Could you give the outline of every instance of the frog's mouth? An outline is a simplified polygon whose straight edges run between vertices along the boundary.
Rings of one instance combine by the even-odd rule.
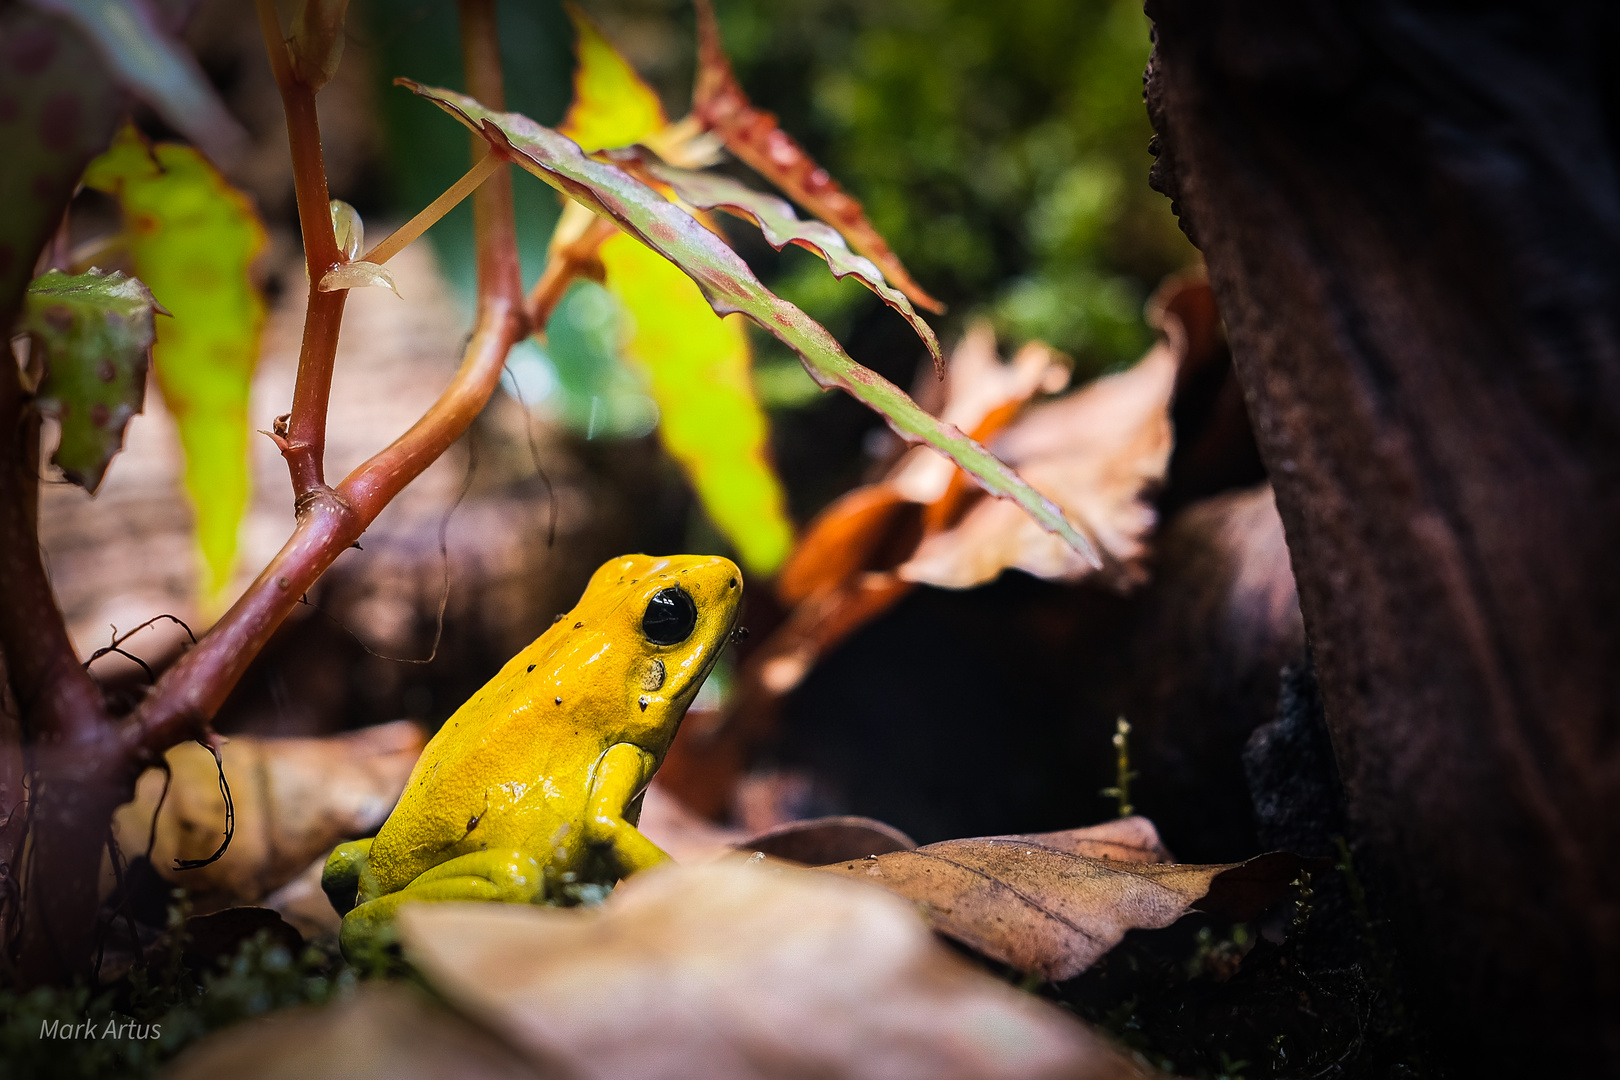
[[[732,617],[724,633],[716,638],[707,658],[698,671],[692,674],[678,689],[667,694],[667,698],[671,703],[686,702],[685,707],[689,707],[696,697],[706,679],[710,676],[721,654],[727,645],[746,637],[747,631],[737,625],[741,613],[740,606],[732,612]]]

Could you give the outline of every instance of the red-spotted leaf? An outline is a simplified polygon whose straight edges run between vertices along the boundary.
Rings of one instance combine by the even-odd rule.
[[[853,276],[904,317],[925,340],[932,333],[903,293],[889,286],[877,264],[851,251],[839,231],[822,222],[800,220],[786,200],[747,187],[728,176],[669,165],[643,146],[608,152],[609,160],[644,173],[670,188],[683,202],[701,209],[720,209],[758,225],[765,238],[777,251],[792,243],[821,256],[837,279]],[[936,366],[943,377],[943,360],[936,354]]]
[[[120,273],[94,270],[78,276],[51,270],[34,281],[28,290],[21,328],[44,353],[44,370],[36,398],[41,411],[60,420],[61,438],[53,459],[69,480],[95,494],[113,456],[121,449],[128,420],[141,410],[154,331],[155,305],[151,293],[140,281]]]
[[[1013,500],[1042,525],[1088,558],[1097,558],[1089,542],[1050,500],[1039,494],[986,449],[954,427],[927,414],[898,387],[853,361],[824,327],[765,288],[735,252],[688,213],[615,165],[589,158],[569,139],[519,114],[492,112],[465,95],[404,80],[397,81],[436,103],[490,141],[495,150],[558,189],[614,220],[621,228],[674,263],[699,285],[712,307],[721,314],[744,313],[795,351],[820,386],[841,388],[883,415],[892,428],[906,441],[926,443],[952,459],[993,494]],[[931,332],[925,340],[936,359],[940,349]]]
[[[713,10],[707,0],[696,2],[699,55],[698,75],[693,97],[693,114],[707,128],[720,135],[729,150],[811,213],[836,228],[855,248],[880,266],[890,281],[917,304],[933,312],[943,313],[946,307],[918,285],[878,231],[866,217],[860,203],[847,193],[778,125],[775,116],[753,106],[737,82],[723,48]]]
[[[1193,909],[1212,911],[1233,919],[1247,919],[1284,898],[1305,864],[1295,856],[1273,852],[1238,864],[1194,865],[1157,861],[1167,856],[1150,824],[1140,818],[1062,833],[953,840],[823,867],[823,871],[868,881],[917,903],[936,931],[988,957],[1057,982],[1076,976],[1120,942],[1129,930],[1165,928]]]

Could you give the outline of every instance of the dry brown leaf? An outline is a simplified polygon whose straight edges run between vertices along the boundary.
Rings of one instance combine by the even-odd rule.
[[[1144,539],[1155,523],[1155,512],[1143,497],[1163,477],[1173,443],[1168,410],[1178,367],[1179,355],[1169,342],[1161,342],[1131,369],[1099,379],[1062,400],[1032,406],[989,445],[1029,483],[1084,526],[1110,560],[1115,579],[1131,585],[1143,580]],[[1042,530],[1016,507],[1001,499],[980,499],[956,526],[926,538],[897,573],[906,581],[963,589],[994,580],[1004,569],[1017,568],[1047,579],[1073,581],[1093,573],[1093,567],[1076,553],[1044,541]]]
[[[600,909],[555,909],[503,904],[414,904],[400,909],[399,925],[407,956],[445,998],[540,1060],[560,1060],[576,1077],[621,1080],[703,1077],[707,1080],[824,1076],[856,1080],[1136,1077],[1145,1075],[1131,1060],[1063,1012],[978,971],[934,941],[910,905],[818,872],[724,863],[655,871],[629,880]]]
[[[869,568],[874,551],[887,537],[898,514],[906,509],[906,501],[900,493],[884,483],[857,487],[835,500],[819,514],[794,549],[776,581],[776,592],[784,604],[799,605],[815,595],[832,591]]]
[[[927,532],[953,525],[963,508],[982,493],[946,458],[927,448],[906,453],[883,481],[853,489],[827,507],[807,529],[777,580],[778,596],[795,610],[756,652],[744,677],[744,693],[772,699],[794,688],[813,664],[855,630],[899,601],[913,586],[892,573]],[[1026,344],[1008,364],[998,359],[993,331],[987,321],[974,323],[949,356],[940,417],[983,442],[998,433],[1037,392],[1055,392],[1065,385],[1069,373],[1057,353],[1039,341]]]
[[[1055,351],[1040,341],[1025,343],[1008,363],[999,359],[993,329],[987,320],[974,322],[950,356],[940,418],[988,444],[1037,392],[1056,393],[1067,385],[1069,372]],[[927,448],[913,448],[890,471],[884,482],[908,501],[931,505],[944,497],[958,468],[947,458]]]
[[[941,314],[946,307],[919,286],[865,215],[860,203],[842,189],[778,124],[774,115],[754,107],[736,80],[721,41],[713,10],[708,0],[697,0],[698,68],[692,111],[705,128],[719,134],[729,150],[805,209],[836,229],[854,248],[878,266],[891,283],[917,305]]]
[[[875,884],[919,904],[936,931],[990,958],[1055,982],[1075,977],[1113,947],[1131,930],[1163,928],[1197,907],[1244,920],[1283,898],[1303,864],[1292,855],[1272,854],[1237,864],[1204,866],[1152,861],[1164,853],[1150,824],[1137,819],[1126,829],[1115,825],[1050,834],[954,840],[818,869]]]
[[[1090,858],[1143,863],[1170,863],[1173,858],[1162,842],[1153,823],[1146,817],[1136,815],[1081,828],[1033,835],[1046,847]]]
[[[561,1080],[569,1075],[558,1068],[529,1062],[478,1026],[433,1002],[417,988],[398,982],[371,981],[360,986],[351,996],[331,1006],[290,1009],[226,1028],[202,1040],[179,1056],[162,1074],[163,1080],[301,1080],[340,1076],[347,1080]]]
[[[742,830],[717,825],[689,809],[662,784],[655,780],[645,793],[638,825],[639,831],[679,863],[692,863],[712,860],[730,852],[745,836]]]
[[[223,740],[221,752],[235,812],[235,832],[229,849],[220,860],[194,870],[175,870],[175,860],[205,860],[223,840],[225,808],[214,757],[205,747],[192,743],[178,745],[165,755],[174,776],[159,816],[152,856],[153,868],[168,880],[189,889],[198,914],[232,905],[254,903],[292,880],[341,841],[369,834],[387,818],[426,740],[423,731],[408,720],[324,738],[260,738],[244,736]],[[150,768],[138,781],[135,799],[115,812],[113,833],[126,858],[146,853],[153,816],[164,787],[164,772]]]
[[[736,851],[759,852],[773,858],[814,866],[917,848],[914,840],[896,828],[871,818],[851,815],[841,815],[785,822],[733,844]]]

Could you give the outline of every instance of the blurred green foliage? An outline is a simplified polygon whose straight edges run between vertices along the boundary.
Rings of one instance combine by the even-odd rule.
[[[952,321],[984,311],[1014,342],[1037,336],[1072,354],[1086,371],[1134,360],[1152,339],[1142,319],[1142,303],[1163,276],[1189,263],[1196,254],[1177,229],[1166,200],[1147,187],[1149,125],[1141,98],[1141,77],[1151,44],[1139,0],[887,0],[716,0],[723,33],[744,88],[865,204],[869,215],[924,286],[952,304]],[[829,290],[805,259],[795,261],[781,290],[816,316],[833,316],[828,307],[867,302],[851,291]]]

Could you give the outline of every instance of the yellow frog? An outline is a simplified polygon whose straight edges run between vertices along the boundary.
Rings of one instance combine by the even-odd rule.
[[[545,901],[569,882],[608,882],[668,860],[668,856],[637,830],[642,793],[664,757],[677,727],[735,626],[743,589],[736,565],[722,557],[632,555],[611,561],[595,571],[579,603],[511,661],[449,719],[425,747],[397,805],[375,838],[340,845],[326,863],[321,885],[343,918],[340,938],[345,952],[390,924],[398,905],[411,900]]]

